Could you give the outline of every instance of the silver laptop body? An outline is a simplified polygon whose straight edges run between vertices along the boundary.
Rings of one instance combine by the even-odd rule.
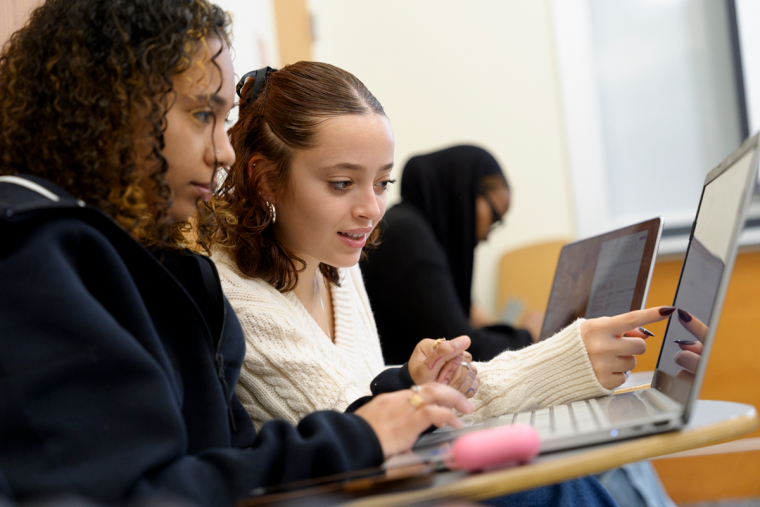
[[[746,141],[706,177],[696,217],[694,221],[673,306],[687,313],[676,312],[669,318],[651,388],[644,390],[607,396],[534,411],[501,416],[457,430],[442,428],[422,437],[413,449],[418,458],[434,460],[440,453],[440,447],[462,434],[491,427],[520,423],[532,424],[540,433],[543,453],[679,429],[687,423],[700,390],[738,247],[738,240],[743,227],[757,176],[759,133]]]

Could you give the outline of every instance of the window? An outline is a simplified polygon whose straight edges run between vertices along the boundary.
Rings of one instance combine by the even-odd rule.
[[[749,129],[737,26],[736,6],[732,1],[696,0],[556,0],[552,3],[559,71],[578,233],[582,238],[662,214],[666,221],[661,252],[683,249],[697,206],[705,174],[742,143]],[[760,122],[760,103],[756,120]]]

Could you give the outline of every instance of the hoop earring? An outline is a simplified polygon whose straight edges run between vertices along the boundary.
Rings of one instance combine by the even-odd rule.
[[[266,203],[267,208],[268,206],[269,213],[271,216],[271,222],[274,223],[276,222],[276,209],[274,205],[267,200]]]

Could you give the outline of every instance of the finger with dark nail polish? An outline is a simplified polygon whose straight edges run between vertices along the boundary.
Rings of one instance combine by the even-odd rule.
[[[695,345],[697,342],[697,340],[672,340],[676,343],[680,345],[687,345],[685,346]]]
[[[671,306],[667,307],[661,307],[659,311],[661,315],[666,316],[670,315],[677,309],[674,307]]]
[[[644,327],[639,327],[638,329],[647,336],[649,337],[653,337],[656,335]]]
[[[692,316],[686,311],[679,308],[678,311],[679,318],[685,322],[689,322],[692,320]]]

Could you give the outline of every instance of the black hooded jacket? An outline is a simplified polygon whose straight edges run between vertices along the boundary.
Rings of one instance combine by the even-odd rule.
[[[380,465],[384,453],[371,427],[360,417],[328,411],[311,414],[295,427],[281,420],[268,423],[257,433],[234,392],[244,354],[244,338],[237,319],[221,291],[213,263],[205,257],[183,252],[148,251],[98,209],[86,205],[43,179],[0,176],[0,446],[0,492],[21,502],[37,497],[72,493],[109,503],[161,492],[174,494],[204,505],[231,506],[254,488]],[[395,376],[386,390],[407,387]]]
[[[503,174],[496,160],[485,150],[472,146],[457,146],[426,155],[412,157],[404,168],[401,185],[402,202],[389,209],[381,226],[380,245],[374,250],[370,250],[360,264],[366,288],[375,314],[386,364],[400,364],[409,358],[416,344],[423,338],[453,338],[460,335],[469,335],[472,341],[469,351],[477,361],[487,361],[506,349],[519,349],[532,343],[529,332],[502,325],[473,329],[469,322],[474,251],[477,244],[475,210],[479,179],[485,175]]]

